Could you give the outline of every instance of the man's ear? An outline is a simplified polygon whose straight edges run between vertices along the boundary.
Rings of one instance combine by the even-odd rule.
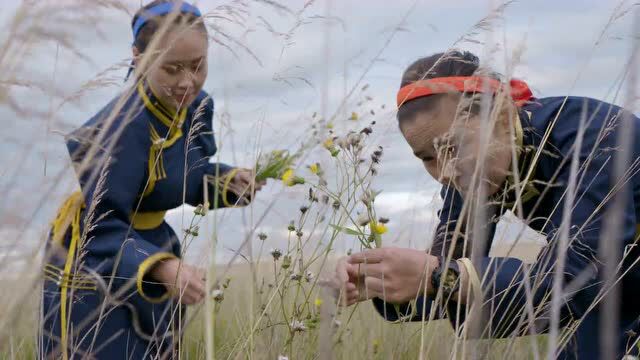
[[[132,55],[133,63],[135,64],[139,58],[141,54],[141,53],[138,48],[134,45],[133,45],[131,49],[132,49]]]

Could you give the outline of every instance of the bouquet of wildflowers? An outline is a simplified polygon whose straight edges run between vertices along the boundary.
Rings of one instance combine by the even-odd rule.
[[[256,174],[256,181],[261,181],[269,179],[281,179],[286,186],[292,186],[305,183],[305,179],[299,176],[296,176],[293,169],[294,164],[298,157],[297,154],[291,154],[287,151],[283,150],[275,150],[265,155],[260,155],[255,168]]]

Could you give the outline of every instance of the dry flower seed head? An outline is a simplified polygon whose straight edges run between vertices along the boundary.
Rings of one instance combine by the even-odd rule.
[[[295,223],[292,219],[287,227],[288,231],[292,232],[296,230]]]
[[[384,217],[380,217],[378,220],[378,222],[382,224],[386,224],[390,222],[389,218]]]
[[[343,149],[347,149],[348,145],[348,141],[347,138],[343,137],[339,138],[338,137],[335,141],[335,143],[338,147]]]
[[[352,255],[352,249],[348,249],[347,252],[346,256],[347,255],[348,256]]]
[[[332,324],[334,328],[338,328],[341,327],[342,324],[340,320],[334,318]]]
[[[373,167],[370,170],[372,176],[376,176],[378,173],[377,169]]]
[[[296,232],[296,236],[299,238],[303,237],[304,233],[300,230],[297,230]]]
[[[277,359],[278,360],[289,360],[289,357],[283,355],[279,355]]]
[[[287,269],[291,266],[291,262],[292,262],[291,258],[289,255],[285,255],[283,258],[283,261],[281,266],[283,269]]]
[[[291,322],[291,329],[295,332],[303,332],[307,330],[307,328],[304,323],[295,319]]]
[[[321,200],[323,204],[328,204],[329,200],[330,199],[328,195],[322,195]]]
[[[304,206],[299,207],[301,208],[299,209],[302,214],[305,214],[309,209],[308,207],[303,205]]]
[[[314,278],[315,277],[313,273],[311,271],[307,271],[305,274],[305,279],[307,282],[311,282]]]
[[[224,299],[224,291],[221,289],[216,289],[212,291],[212,296],[215,302],[222,302]]]
[[[266,233],[262,232],[261,231],[258,235],[258,238],[263,241],[267,239],[268,237]]]
[[[350,133],[349,135],[348,133],[347,139],[348,145],[351,145],[352,147],[356,147],[361,144],[360,143],[362,139],[362,138],[361,134],[355,133]]]
[[[369,135],[373,132],[372,128],[370,126],[363,128],[361,131],[362,134]]]
[[[281,250],[277,248],[274,248],[270,250],[270,253],[274,260],[277,261],[282,255],[282,250]]]
[[[363,227],[369,224],[370,220],[370,219],[367,213],[363,213],[359,215],[357,219],[357,224],[362,227]]]
[[[231,280],[231,278],[226,278],[224,284],[223,282],[222,286],[224,289],[228,288]]]
[[[335,209],[333,210],[338,210],[340,207],[340,202],[337,200],[335,200],[332,205],[332,207]]]
[[[198,204],[196,208],[194,209],[194,213],[195,215],[204,216],[206,215],[206,211],[205,207],[201,204]]]
[[[290,275],[290,279],[293,281],[298,281],[302,279],[302,275],[298,273],[294,273]]]
[[[371,108],[370,113],[371,115],[375,115],[375,111],[372,109]]]

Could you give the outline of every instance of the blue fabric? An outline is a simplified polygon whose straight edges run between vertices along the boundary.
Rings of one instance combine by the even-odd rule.
[[[92,339],[85,341],[74,335],[75,346],[99,359],[120,359],[123,351],[138,342],[149,358],[172,351],[172,339],[152,343],[137,335],[133,325],[134,317],[138,321],[143,334],[149,335],[170,333],[171,319],[176,326],[179,312],[173,310],[175,304],[170,300],[157,304],[152,304],[144,300],[137,291],[135,282],[140,264],[149,257],[160,252],[169,252],[180,258],[181,250],[179,238],[166,222],[152,230],[136,230],[131,227],[130,216],[137,208],[140,212],[163,211],[175,208],[185,203],[195,206],[206,203],[222,205],[213,185],[209,185],[209,199],[203,199],[203,179],[205,175],[221,174],[233,168],[228,165],[208,162],[217,151],[213,135],[212,123],[214,103],[203,91],[189,108],[182,128],[183,136],[161,153],[167,177],[157,181],[154,190],[146,197],[141,197],[149,177],[148,165],[151,142],[150,126],[163,136],[170,130],[145,108],[137,92],[127,99],[116,98],[81,127],[69,135],[67,145],[76,170],[87,154],[90,145],[99,142],[101,149],[91,162],[87,171],[77,174],[88,207],[98,197],[91,228],[85,229],[88,218],[87,209],[83,210],[81,225],[87,232],[82,260],[73,272],[97,272],[107,285],[111,283],[108,296],[123,295],[116,300],[124,302],[129,306],[108,303],[99,329],[87,328],[86,322],[93,323],[97,317],[95,312],[107,294],[100,288],[96,291],[83,290],[72,294],[71,325],[75,332],[93,332],[97,339],[112,339],[109,345],[97,343],[90,349]],[[59,351],[60,329],[59,325],[60,287],[47,279],[43,301],[45,317],[41,342],[50,345],[44,351]],[[158,297],[166,292],[164,285],[144,283],[146,295]],[[65,258],[54,255],[48,262],[60,268],[64,266]],[[207,101],[201,116],[194,117],[202,101]],[[68,248],[71,236],[68,230],[63,245]],[[124,100],[124,106],[116,113],[120,100]],[[196,127],[188,143],[189,131]],[[95,184],[102,173],[100,187]],[[157,102],[149,92],[152,102]],[[115,120],[109,119],[115,113]]]
[[[141,14],[132,27],[133,35],[134,39],[137,37],[138,33],[148,20],[155,17],[169,14],[176,10],[177,3],[173,2],[168,2],[159,4],[148,9],[143,10]],[[192,14],[198,17],[202,16],[200,10],[196,7],[186,2],[182,2],[180,9],[180,13],[185,13]]]
[[[525,151],[521,155],[520,161],[528,165],[536,149],[541,146],[543,134],[557,117],[549,139],[537,164],[534,176],[535,186],[542,194],[524,203],[524,217],[530,227],[546,235],[550,243],[539,256],[537,262],[531,265],[530,282],[538,284],[533,296],[534,307],[541,306],[550,292],[553,280],[551,266],[556,257],[555,239],[563,219],[564,192],[569,179],[572,151],[581,117],[586,115],[587,126],[579,156],[580,164],[577,191],[570,219],[570,239],[573,239],[565,258],[565,286],[579,275],[584,283],[574,293],[570,294],[562,309],[562,322],[583,319],[575,334],[560,354],[560,359],[600,359],[600,320],[604,315],[600,306],[588,310],[600,288],[602,265],[598,258],[599,240],[603,225],[603,215],[611,203],[605,200],[614,186],[612,178],[619,130],[614,120],[626,115],[631,116],[634,124],[632,162],[640,156],[640,120],[616,106],[593,99],[578,97],[537,99],[520,110],[520,120],[525,131],[524,142]],[[521,285],[524,281],[523,262],[514,258],[490,258],[487,253],[480,261],[478,272],[485,280],[482,287],[485,293],[484,313],[493,315],[486,319],[486,329],[482,337],[501,337],[521,335],[523,329],[516,326],[519,322],[526,325],[525,296]],[[629,271],[622,281],[619,332],[619,358],[624,354],[626,343],[632,343],[640,328],[637,320],[640,316],[637,300],[639,295],[640,267],[630,268],[631,263],[640,253],[634,250],[621,271]],[[631,178],[620,189],[616,201],[623,201],[625,211],[622,220],[621,246],[617,250],[621,257],[626,245],[633,244],[640,212],[640,176],[634,171]],[[462,209],[463,199],[456,191],[445,187],[442,191],[444,203],[432,249],[435,255],[448,252],[452,244],[452,234]],[[505,210],[489,203],[487,223],[488,239],[475,238],[462,227],[462,231],[469,241],[487,241],[486,250],[490,248],[495,230],[495,222]],[[377,298],[374,303],[379,313],[386,311],[388,320],[397,320],[397,314]],[[458,257],[470,255],[456,243],[454,254]],[[419,307],[415,321],[421,320],[423,297],[417,299]],[[455,312],[448,312],[453,323],[465,320],[456,318]],[[503,200],[514,201],[514,194],[509,192]],[[402,304],[403,313],[409,313],[408,304]],[[543,192],[549,182],[553,185]]]

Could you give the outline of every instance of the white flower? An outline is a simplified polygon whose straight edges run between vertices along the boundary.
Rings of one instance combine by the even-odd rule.
[[[362,227],[366,226],[370,221],[369,217],[367,213],[363,213],[358,216],[357,220],[356,220],[358,225]]]
[[[294,319],[291,323],[291,328],[296,332],[303,332],[307,330],[307,329],[304,323],[300,321]]]
[[[217,302],[220,302],[224,300],[224,291],[221,289],[217,289],[212,291],[212,295],[213,299]]]
[[[278,360],[289,360],[289,358],[288,357],[283,355],[279,355],[277,359]]]
[[[293,281],[299,281],[302,277],[301,275],[297,273],[294,273],[290,275],[290,279]]]
[[[305,274],[305,279],[307,282],[311,282],[314,278],[314,274],[310,271],[307,271]]]

